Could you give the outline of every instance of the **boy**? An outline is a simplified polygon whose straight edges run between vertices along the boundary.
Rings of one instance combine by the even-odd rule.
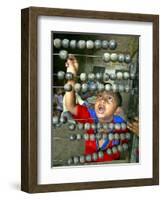
[[[98,93],[97,96],[95,103],[94,109],[90,108],[86,107],[88,106],[76,104],[76,96],[74,90],[65,93],[65,105],[67,110],[71,113],[73,117],[77,122],[82,123],[97,124],[98,122],[102,124],[111,123],[123,123],[124,121],[120,116],[116,116],[115,114],[121,105],[122,101],[121,95],[118,93],[109,92],[105,91]],[[120,144],[120,142],[115,144],[115,140],[109,141],[109,139],[104,138],[106,139],[93,140],[89,140],[85,142],[85,155],[96,153],[100,151],[104,153],[102,157],[97,159],[96,161],[99,162],[109,161],[116,160],[120,158],[120,151],[116,151],[109,155],[107,152],[106,154],[108,147],[109,149]],[[75,57],[71,55],[70,55],[66,63],[67,71],[73,73],[74,77],[76,78],[79,65]],[[91,128],[86,132],[89,134],[94,134],[94,130]],[[70,80],[67,82],[73,86],[74,86],[75,82],[74,80]],[[103,133],[115,132],[114,130],[103,130]],[[127,132],[127,129],[123,129],[123,131],[121,130],[115,131],[117,132],[115,133]],[[129,142],[124,138],[125,139],[121,140],[121,144]]]

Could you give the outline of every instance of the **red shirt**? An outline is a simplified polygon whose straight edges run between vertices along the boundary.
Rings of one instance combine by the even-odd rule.
[[[93,120],[88,109],[86,106],[80,105],[78,103],[77,108],[77,114],[75,115],[73,115],[73,117],[77,122],[82,123],[88,123],[93,124],[94,122],[94,118]],[[85,141],[85,155],[95,153],[93,152],[98,152],[97,143],[96,145],[96,140],[92,141],[88,140],[89,141]],[[105,152],[103,158],[97,160],[96,162],[100,162],[116,160],[120,158],[120,152],[119,152],[109,155]],[[94,130],[92,129],[90,129],[86,132],[89,134],[93,134],[94,132]],[[111,148],[113,145],[111,140],[106,148]],[[125,140],[121,142],[123,143],[126,142],[129,142]],[[115,131],[120,133],[122,132],[121,130],[119,131]],[[127,131],[128,130],[124,130],[123,129],[123,133]]]

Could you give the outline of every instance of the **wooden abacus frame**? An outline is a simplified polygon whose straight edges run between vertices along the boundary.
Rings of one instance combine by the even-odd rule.
[[[159,184],[159,15],[143,14],[138,14],[111,12],[91,11],[50,8],[29,7],[21,10],[21,50],[22,48],[21,57],[21,97],[22,101],[21,106],[21,112],[22,116],[21,125],[21,160],[22,158],[21,167],[21,189],[26,192],[32,193],[41,192],[68,191],[69,190],[98,189],[120,187],[140,186],[155,185]],[[38,175],[37,168],[37,94],[37,20],[39,16],[57,16],[81,18],[100,19],[122,20],[129,21],[152,22],[153,26],[153,49],[153,177],[151,178],[138,179],[105,181],[92,182],[72,183],[38,185],[37,180]]]

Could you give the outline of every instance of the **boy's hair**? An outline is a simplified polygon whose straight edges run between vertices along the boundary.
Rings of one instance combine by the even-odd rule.
[[[101,95],[105,93],[105,94],[113,96],[117,104],[117,108],[118,107],[122,106],[122,97],[120,93],[118,92],[106,91],[101,92],[97,93],[97,96]]]

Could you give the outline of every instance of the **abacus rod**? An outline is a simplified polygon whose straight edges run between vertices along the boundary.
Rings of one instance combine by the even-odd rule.
[[[79,56],[84,57],[96,57],[101,58],[103,56],[99,55],[95,55],[85,54],[68,54],[71,55],[77,56],[81,57]],[[59,53],[53,53],[53,55],[59,55]]]

